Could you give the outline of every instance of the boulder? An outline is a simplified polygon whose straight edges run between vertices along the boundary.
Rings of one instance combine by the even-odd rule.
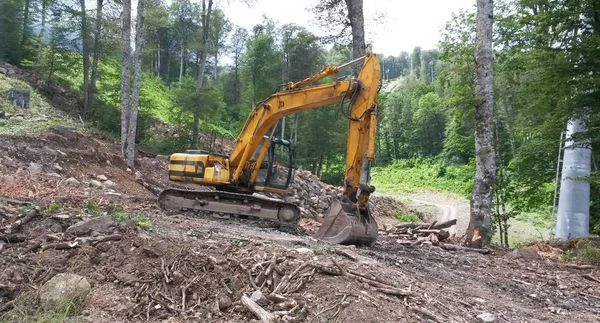
[[[32,174],[38,174],[42,172],[42,167],[40,164],[31,162],[28,168],[26,169]]]
[[[80,182],[76,179],[72,177],[69,178],[65,181],[67,185],[68,185],[76,187],[80,185]]]
[[[109,179],[104,175],[97,175],[96,178],[97,180],[102,181],[106,181]]]
[[[96,180],[91,180],[90,183],[92,187],[98,188],[102,188],[103,186],[101,182]]]
[[[85,300],[91,289],[91,285],[85,277],[68,273],[59,273],[44,284],[39,290],[39,297],[42,308],[47,311],[60,311],[73,305],[78,306]]]
[[[114,221],[111,216],[107,215],[105,216],[95,217],[88,220],[79,222],[72,225],[64,232],[69,235],[80,236],[85,235],[91,232],[106,233],[110,233],[115,225],[116,225]]]
[[[531,249],[524,248],[522,249],[516,249],[512,251],[509,255],[510,257],[518,259],[522,259],[530,261],[534,261],[541,260],[542,258],[535,250]]]
[[[478,322],[485,323],[491,323],[495,322],[496,319],[494,315],[486,312],[478,315],[477,316]]]
[[[116,187],[116,184],[113,182],[109,180],[107,180],[103,183],[103,187],[108,189]]]

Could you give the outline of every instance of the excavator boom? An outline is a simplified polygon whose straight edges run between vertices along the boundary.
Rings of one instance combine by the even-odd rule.
[[[346,166],[343,198],[333,202],[328,214],[316,237],[332,243],[351,244],[369,244],[375,241],[377,234],[377,225],[370,213],[368,203],[369,195],[375,188],[360,181],[363,161],[373,160],[377,112],[377,94],[380,84],[380,63],[377,55],[368,52],[366,56],[338,67],[327,66],[318,73],[304,80],[285,84],[282,89],[257,105],[249,115],[232,151],[228,156],[207,151],[189,151],[171,156],[169,167],[169,179],[176,181],[189,181],[218,190],[187,191],[172,189],[165,190],[159,197],[161,208],[192,209],[246,216],[253,216],[287,222],[295,222],[299,216],[299,209],[293,204],[265,199],[251,194],[255,192],[285,193],[293,177],[290,144],[286,141],[272,138],[272,134],[280,120],[289,115],[337,103],[342,104],[342,110],[349,121],[349,127],[346,154]],[[340,69],[363,61],[358,78],[349,78],[317,85],[312,84],[337,74]],[[290,152],[287,166],[278,159],[286,148]],[[350,104],[347,111],[343,108],[346,101]]]

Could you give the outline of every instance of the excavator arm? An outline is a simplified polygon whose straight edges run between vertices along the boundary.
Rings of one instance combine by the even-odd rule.
[[[350,102],[351,108],[348,117],[350,124],[347,140],[345,183],[345,195],[355,196],[361,184],[366,187],[367,183],[359,183],[362,163],[364,158],[371,161],[374,157],[374,145],[377,116],[377,95],[380,79],[380,65],[378,56],[373,54],[368,55],[337,68],[328,66],[316,74],[300,82],[288,84],[286,90],[275,93],[256,107],[249,116],[240,134],[237,139],[237,143],[229,158],[230,165],[234,171],[231,179],[234,184],[239,183],[244,170],[248,169],[251,165],[250,161],[252,156],[262,142],[265,135],[283,118],[292,114],[341,102],[346,99]],[[337,74],[338,70],[365,59],[357,80],[343,80],[306,88],[305,86],[327,77]],[[258,172],[259,168],[254,168],[252,172]],[[252,174],[251,178],[255,178],[256,174]],[[369,191],[367,188],[361,191]],[[355,202],[357,197],[352,198]]]
[[[226,156],[204,151],[188,151],[182,154],[173,154],[170,159],[169,178],[175,181],[189,181],[227,191],[215,193],[169,189],[162,192],[159,198],[160,205],[165,208],[193,209],[269,218],[289,222],[296,221],[299,211],[297,207],[288,203],[265,201],[247,194],[257,191],[284,193],[290,183],[289,176],[285,185],[269,185],[269,180],[264,181],[264,172],[268,170],[267,178],[274,177],[274,146],[285,142],[272,139],[272,133],[280,120],[289,115],[338,103],[342,104],[342,111],[349,120],[343,198],[333,202],[323,224],[315,237],[334,243],[353,244],[369,244],[376,240],[377,224],[370,214],[368,204],[369,195],[375,189],[366,183],[360,183],[363,160],[371,161],[374,157],[374,146],[377,117],[377,94],[380,84],[380,64],[378,55],[368,53],[367,55],[338,67],[327,66],[318,73],[304,80],[285,84],[283,88],[256,106],[249,115],[230,155]],[[362,61],[363,63],[357,78],[348,78],[314,86],[318,81],[337,74],[339,70]],[[344,102],[349,102],[348,112],[344,108]]]

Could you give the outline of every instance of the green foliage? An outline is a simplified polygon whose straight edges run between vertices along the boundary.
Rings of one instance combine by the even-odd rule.
[[[455,166],[449,165],[442,160],[430,159],[408,159],[404,160],[399,160],[386,167],[377,167],[373,169],[372,181],[378,190],[387,191],[403,191],[407,192],[416,191],[420,189],[426,189],[439,190],[457,193],[463,196],[469,196],[471,192],[474,179],[474,163],[472,160],[469,164]]]
[[[37,290],[31,289],[27,287],[12,301],[12,309],[3,314],[0,318],[0,323],[23,322],[48,323],[61,323],[67,321],[71,318],[81,314],[85,304],[84,300],[78,299],[62,304],[58,304],[53,308],[45,310],[39,306],[39,299]]]
[[[137,216],[131,219],[137,225],[144,230],[151,232],[155,232],[156,230],[151,221],[148,217],[144,216]]]
[[[112,219],[116,222],[122,222],[128,219],[129,219],[129,215],[125,211],[119,210],[115,211],[111,214]]]
[[[45,207],[45,212],[52,213],[57,213],[63,210],[63,208],[61,205],[54,202],[52,202]]]
[[[89,198],[84,201],[82,205],[82,211],[85,213],[92,215],[97,216],[101,215],[101,211],[98,205],[94,199],[93,198]]]
[[[395,215],[396,219],[400,222],[421,222],[421,221],[416,215],[408,213],[398,212]]]

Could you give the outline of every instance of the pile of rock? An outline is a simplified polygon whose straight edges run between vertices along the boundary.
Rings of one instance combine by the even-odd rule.
[[[331,185],[320,181],[318,177],[309,171],[300,168],[296,171],[294,180],[284,197],[286,202],[295,204],[300,207],[303,216],[316,218],[323,217],[329,208],[333,199],[341,197],[342,192],[342,188]]]

